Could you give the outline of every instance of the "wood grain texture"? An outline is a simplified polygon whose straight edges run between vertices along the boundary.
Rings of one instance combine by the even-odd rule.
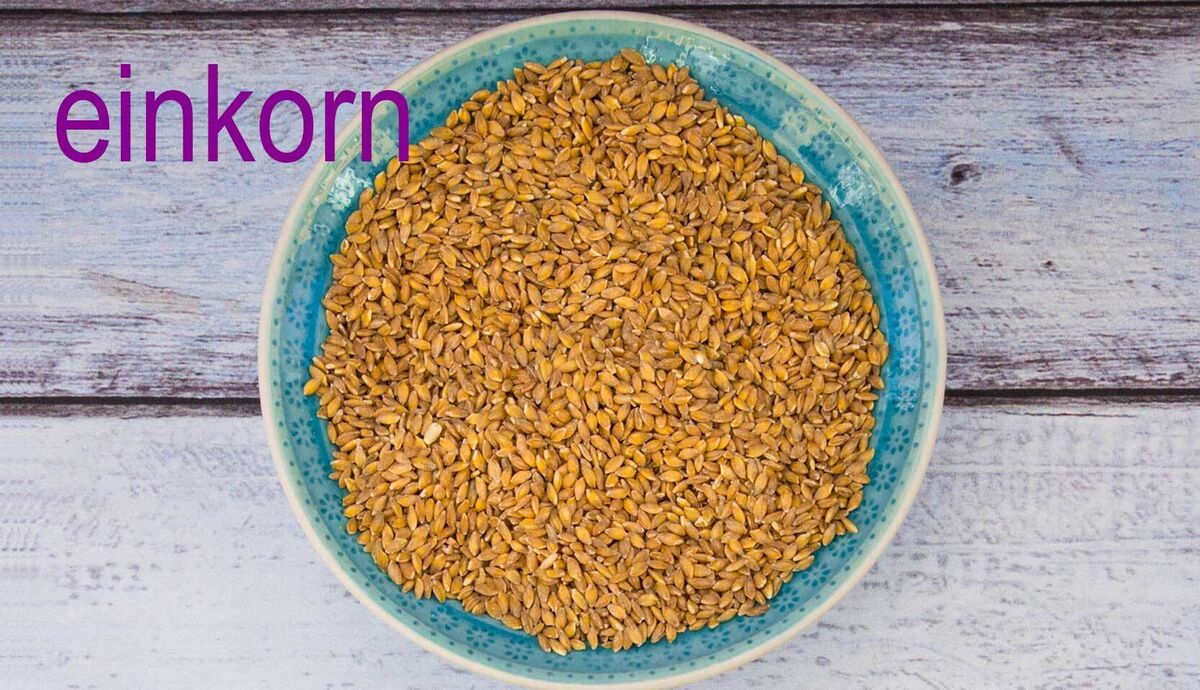
[[[926,484],[896,540],[865,580],[810,631],[763,659],[700,687],[840,687],[1196,687],[1200,676],[1200,442],[1192,429],[1200,406],[1140,403],[1114,408],[1103,402],[1055,402],[1017,406],[1005,403],[949,408]],[[107,417],[46,418],[7,411],[0,422],[0,587],[0,673],[6,687],[390,687],[496,687],[417,648],[357,604],[327,571],[295,523],[272,471],[258,417],[253,416],[121,418]]]
[[[950,388],[1194,388],[1200,385],[1200,326],[1195,307],[1200,270],[1200,28],[1194,7],[1062,9],[805,9],[686,12],[680,15],[751,41],[813,78],[856,117],[893,163],[926,226],[944,291],[949,334]],[[60,101],[72,88],[94,88],[116,104],[118,62],[133,63],[132,90],[180,88],[202,99],[205,63],[219,61],[226,99],[238,88],[255,92],[240,121],[252,130],[262,97],[281,88],[296,88],[316,102],[325,89],[378,87],[434,51],[522,13],[381,13],[210,17],[0,17],[0,64],[3,68],[0,189],[0,395],[254,396],[254,354],[260,289],[279,224],[310,163],[178,163],[177,123],[160,127],[160,163],[69,163],[53,139],[53,116]],[[295,122],[278,119],[281,139],[296,136]],[[141,156],[141,118],[134,123],[135,156]]]
[[[660,10],[673,8],[718,7],[733,9],[761,7],[933,5],[978,5],[978,0],[592,0],[567,8],[560,0],[136,0],[5,0],[1,9],[18,10],[66,11],[81,13],[169,13],[192,12],[215,13],[243,13],[313,11],[402,10],[472,10],[587,9]],[[1118,3],[1126,0],[1052,0],[1049,4]],[[1045,4],[1043,0],[1004,0],[1003,5]],[[1154,0],[1158,4],[1186,3],[1191,0]]]

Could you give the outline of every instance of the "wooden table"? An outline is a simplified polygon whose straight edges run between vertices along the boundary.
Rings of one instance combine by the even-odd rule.
[[[1200,7],[1192,3],[940,5],[836,0],[830,5],[658,9],[738,36],[772,53],[813,79],[853,114],[892,162],[926,226],[945,297],[950,354],[947,404],[937,449],[922,492],[893,545],[861,584],[811,631],[765,657],[703,687],[1197,687],[1200,683],[1200,191]],[[255,344],[260,290],[274,239],[292,195],[312,164],[178,162],[178,149],[161,143],[160,163],[70,163],[58,151],[53,132],[54,109],[72,88],[94,88],[116,103],[118,63],[134,65],[129,89],[203,91],[205,64],[220,62],[224,93],[251,88],[253,113],[267,92],[293,87],[317,101],[325,89],[380,87],[415,62],[482,29],[532,13],[505,0],[470,0],[478,9],[434,9],[434,0],[150,1],[17,0],[18,11],[0,11],[0,681],[4,687],[492,687],[496,684],[448,665],[394,633],[346,594],[300,533],[274,477],[258,415]]]

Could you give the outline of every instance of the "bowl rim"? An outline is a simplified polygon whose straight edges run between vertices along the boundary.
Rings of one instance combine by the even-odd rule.
[[[551,13],[497,25],[437,51],[396,77],[386,88],[393,88],[433,68],[449,55],[503,34],[538,25],[565,21],[614,19],[649,23],[697,33],[752,54],[797,83],[842,122],[895,193],[903,216],[909,225],[930,284],[929,307],[933,315],[931,331],[935,353],[934,397],[930,405],[929,423],[922,437],[913,440],[918,463],[890,522],[885,525],[878,541],[868,549],[847,577],[812,611],[762,643],[729,658],[671,675],[635,681],[568,684],[511,673],[476,661],[466,654],[446,648],[426,638],[374,602],[359,583],[349,576],[317,533],[307,511],[288,480],[288,469],[274,405],[270,405],[270,326],[285,258],[293,238],[289,230],[304,213],[307,199],[328,162],[318,161],[304,181],[283,222],[267,273],[260,311],[257,357],[260,405],[275,471],[297,521],[323,562],[355,599],[376,616],[422,648],[450,662],[484,676],[527,687],[540,688],[667,688],[698,681],[735,669],[778,648],[811,626],[853,589],[878,560],[902,524],[922,484],[933,451],[942,412],[946,379],[947,356],[944,312],[934,262],[921,224],[908,196],[888,162],[861,127],[839,104],[795,69],[758,48],[732,36],[691,22],[644,12],[589,10]],[[337,134],[338,150],[360,127],[361,109]]]

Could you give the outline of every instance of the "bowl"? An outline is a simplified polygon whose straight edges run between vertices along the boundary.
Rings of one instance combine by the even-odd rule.
[[[650,61],[686,65],[707,93],[743,117],[824,190],[872,286],[892,352],[881,374],[886,384],[877,406],[871,479],[854,517],[860,532],[841,536],[817,553],[813,566],[787,582],[761,617],[737,617],[710,629],[684,633],[673,643],[663,641],[616,653],[603,649],[556,655],[541,651],[533,636],[465,612],[456,602],[441,603],[402,592],[346,532],[339,487],[328,477],[331,450],[314,400],[303,395],[308,365],[327,332],[320,302],[332,279],[328,255],[337,248],[359,194],[384,166],[397,141],[395,112],[379,112],[373,128],[374,162],[361,162],[358,117],[339,136],[337,162],[318,164],[301,188],[283,226],[267,278],[261,316],[259,350],[260,394],[271,452],[284,489],[297,518],[320,555],[345,586],[366,607],[421,646],[471,670],[511,682],[533,686],[672,686],[729,670],[776,647],[813,623],[864,575],[893,536],[915,496],[932,451],[945,382],[944,322],[931,258],[912,206],[885,160],[854,121],[822,91],[787,66],[745,43],[699,26],[651,15],[619,12],[579,12],[543,16],[483,32],[420,63],[390,85],[409,99],[411,142],[420,141],[451,110],[480,88],[491,88],[525,61],[548,62],[561,56],[594,60],[610,57],[624,47],[635,47]]]

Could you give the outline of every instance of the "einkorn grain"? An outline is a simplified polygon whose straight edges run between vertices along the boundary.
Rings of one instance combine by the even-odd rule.
[[[334,447],[333,477],[343,489],[348,530],[398,585],[418,596],[460,599],[466,609],[533,633],[545,649],[559,653],[599,646],[622,649],[764,610],[791,575],[812,565],[815,550],[856,527],[848,515],[859,505],[873,452],[869,440],[887,347],[868,285],[822,193],[750,126],[704,95],[685,68],[649,64],[627,49],[606,62],[557,61],[515,69],[513,79],[474,95],[410,152],[409,163],[391,162],[362,196],[333,262],[333,283],[323,302],[330,331],[304,392],[316,395]]]

